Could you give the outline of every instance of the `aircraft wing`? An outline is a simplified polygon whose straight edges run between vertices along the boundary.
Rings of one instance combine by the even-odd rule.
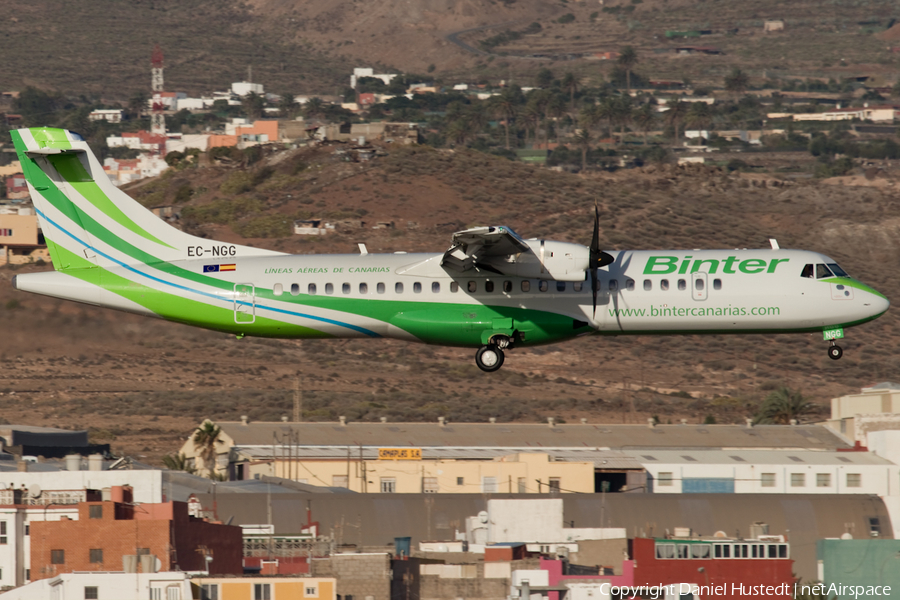
[[[481,227],[460,231],[453,234],[451,247],[444,253],[441,263],[444,267],[461,272],[474,268],[481,262],[487,259],[511,256],[530,251],[530,247],[510,228],[503,226]]]

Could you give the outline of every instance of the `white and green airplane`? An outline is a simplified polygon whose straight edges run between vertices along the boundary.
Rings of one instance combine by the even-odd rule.
[[[841,358],[842,350],[835,342],[846,328],[873,320],[888,310],[889,302],[881,293],[850,277],[835,261],[817,252],[773,249],[601,251],[596,210],[592,245],[522,238],[506,226],[482,227],[453,233],[451,247],[442,254],[369,254],[361,243],[359,255],[293,255],[195,237],[173,228],[112,185],[87,143],[75,132],[51,128],[29,128],[11,133],[56,271],[15,275],[15,289],[146,315],[233,334],[279,338],[388,338],[477,349],[476,365],[487,372],[502,366],[505,350],[558,342],[583,335],[823,332],[831,359]]]

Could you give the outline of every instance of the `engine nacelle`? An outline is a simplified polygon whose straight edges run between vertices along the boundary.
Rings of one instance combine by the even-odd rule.
[[[590,251],[588,247],[579,244],[555,241],[530,239],[524,241],[532,251],[521,253],[502,263],[497,265],[503,273],[518,277],[562,281],[584,281],[586,277],[586,271],[589,267]]]

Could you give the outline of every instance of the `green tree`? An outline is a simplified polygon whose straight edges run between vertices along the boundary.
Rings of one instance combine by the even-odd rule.
[[[620,126],[620,143],[623,143],[625,138],[625,132],[627,125],[632,121],[632,100],[631,96],[621,96],[613,101],[613,107],[614,121]]]
[[[549,118],[553,119],[554,123],[558,125],[559,124],[559,120],[565,113],[565,100],[558,94],[553,94],[546,107],[546,113]],[[558,144],[559,138],[559,127],[555,125],[554,129],[556,134],[556,139]]]
[[[129,100],[127,106],[127,111],[131,118],[139,118],[143,112],[147,110],[149,97],[145,92],[136,92]]]
[[[281,115],[286,118],[294,118],[297,113],[298,106],[292,93],[281,93],[278,105]]]
[[[806,399],[799,391],[785,387],[781,387],[768,395],[763,402],[754,420],[758,424],[788,424],[794,419],[798,420],[806,415],[816,412],[817,407]]]
[[[302,112],[305,118],[309,120],[313,120],[321,117],[325,114],[324,102],[318,97],[311,98],[303,105]]]
[[[553,81],[553,74],[551,70],[547,68],[541,68],[536,75],[535,81],[537,86],[541,88],[547,88],[551,86]]]
[[[193,475],[196,471],[195,467],[191,464],[183,453],[178,453],[176,454],[166,454],[162,459],[164,464],[169,470],[186,472]]]
[[[644,104],[633,113],[633,121],[642,132],[644,145],[647,145],[647,136],[650,129],[652,129],[656,121],[656,113],[654,107],[649,104]]]
[[[508,151],[510,149],[509,134],[510,122],[515,120],[519,110],[519,96],[521,96],[521,90],[514,86],[507,88],[497,96],[493,96],[493,108],[495,113],[504,120],[505,136],[505,146]]]
[[[693,102],[687,113],[687,123],[692,129],[701,130],[707,130],[711,124],[713,116],[709,105],[705,102]]]
[[[632,71],[639,61],[638,55],[631,45],[623,47],[617,60],[617,65],[626,71],[626,88],[630,94],[631,88],[631,75]]]
[[[669,110],[665,112],[665,118],[668,124],[672,125],[674,132],[674,140],[677,145],[680,136],[679,133],[679,129],[686,117],[689,108],[687,103],[678,100],[668,104]]]
[[[242,98],[241,106],[247,118],[252,119],[256,119],[261,117],[264,111],[265,105],[265,98],[253,92],[251,92]]]
[[[528,145],[528,136],[529,130],[533,130],[534,134],[534,141],[537,142],[537,131],[541,118],[541,111],[536,101],[533,100],[528,102],[522,111],[520,116],[520,120],[525,129],[525,144]]]
[[[13,100],[13,108],[15,112],[21,114],[25,125],[30,127],[44,125],[54,121],[55,114],[64,104],[63,99],[58,95],[52,95],[34,87],[29,86],[20,92],[19,97]]]
[[[749,77],[741,69],[734,67],[729,75],[726,76],[724,80],[724,85],[726,90],[736,95],[741,95],[745,93],[749,86]]]
[[[218,448],[217,444],[223,443],[220,438],[221,430],[216,424],[206,419],[201,426],[197,428],[192,437],[192,441],[195,449],[199,454],[207,470],[210,479],[216,479],[216,472]]]

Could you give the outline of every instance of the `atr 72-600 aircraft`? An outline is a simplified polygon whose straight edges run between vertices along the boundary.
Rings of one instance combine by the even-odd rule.
[[[282,338],[384,337],[442,345],[477,348],[476,363],[483,371],[495,371],[504,363],[504,350],[557,342],[582,335],[822,332],[831,358],[839,359],[843,352],[835,342],[846,328],[875,319],[888,309],[889,301],[877,291],[851,277],[832,260],[816,252],[778,249],[750,250],[697,250],[601,251],[596,210],[592,245],[522,238],[506,226],[482,227],[454,233],[450,249],[440,254],[369,254],[361,243],[359,255],[292,255],[194,237],[170,226],[112,185],[82,136],[62,129],[35,128],[13,131],[12,136],[56,271],[17,275],[13,281],[16,289],[147,315],[234,334]]]

